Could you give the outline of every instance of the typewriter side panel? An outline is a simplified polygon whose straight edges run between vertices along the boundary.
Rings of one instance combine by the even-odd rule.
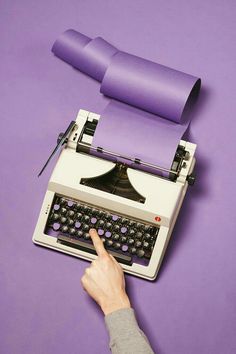
[[[32,239],[34,243],[38,243],[42,241],[44,237],[48,236],[44,234],[45,225],[46,225],[51,206],[54,198],[54,192],[48,190],[45,195],[42,205],[39,215],[38,219],[34,232],[33,237]]]

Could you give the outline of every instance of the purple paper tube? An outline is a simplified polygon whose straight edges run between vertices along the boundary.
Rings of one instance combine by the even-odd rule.
[[[121,51],[99,37],[92,39],[80,33],[73,30],[68,30],[61,35],[54,44],[52,50],[54,54],[78,69],[101,82],[101,92],[106,95],[178,123],[180,123],[183,111],[192,96],[197,96],[200,88],[201,80],[196,77],[167,67]]]
[[[100,91],[106,95],[116,99],[178,123],[180,123],[184,108],[191,94],[196,96],[200,87],[200,80],[196,77],[138,57],[124,52],[118,52],[113,58],[105,73],[101,86]]]
[[[119,50],[107,42],[103,39],[99,37],[92,39],[80,33],[70,29],[61,34],[61,36],[57,39],[52,48],[52,52],[58,57],[71,65],[76,68],[90,76],[101,82],[109,65],[111,59],[114,54]]]

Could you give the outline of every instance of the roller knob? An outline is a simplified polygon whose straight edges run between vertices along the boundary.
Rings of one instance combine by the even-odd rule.
[[[57,144],[59,144],[64,134],[62,131],[61,133],[59,133],[57,140]]]
[[[193,186],[195,182],[196,178],[196,177],[193,173],[187,176],[188,185],[189,184],[191,186]]]

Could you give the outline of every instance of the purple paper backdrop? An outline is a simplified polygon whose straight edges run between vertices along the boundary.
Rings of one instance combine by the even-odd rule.
[[[1,174],[1,230],[0,287],[1,291],[0,326],[1,354],[42,353],[109,353],[108,338],[104,325],[102,314],[81,288],[80,279],[88,263],[33,245],[31,239],[52,166],[37,180],[37,174],[55,143],[58,132],[64,129],[80,107],[100,113],[109,100],[99,93],[100,84],[56,58],[50,52],[51,46],[60,33],[68,28],[74,28],[93,38],[99,35],[126,51],[186,72],[195,73],[202,78],[203,87],[198,104],[193,113],[190,135],[192,141],[198,143],[197,162],[198,181],[188,194],[179,218],[158,280],[154,283],[127,276],[128,290],[140,324],[149,338],[155,351],[162,354],[230,354],[236,351],[235,329],[236,325],[235,308],[236,283],[235,270],[235,251],[236,247],[235,228],[235,91],[235,2],[231,0],[224,2],[217,0],[194,1],[187,0],[173,1],[144,0],[128,1],[83,0],[9,1],[1,2],[0,15],[0,58]]]

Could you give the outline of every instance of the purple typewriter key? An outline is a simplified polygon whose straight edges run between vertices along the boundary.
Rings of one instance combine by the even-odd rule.
[[[72,202],[74,201],[68,201],[67,205],[70,207],[72,207],[74,203]]]
[[[128,246],[127,245],[123,245],[122,247],[122,251],[126,252],[128,250]]]
[[[111,237],[111,232],[110,231],[106,231],[105,235],[108,239],[109,238]]]
[[[98,229],[98,235],[102,236],[104,234],[104,230],[102,229]]]
[[[78,230],[80,228],[81,224],[81,223],[77,221],[75,224],[75,226]]]
[[[119,217],[116,215],[112,215],[112,219],[113,221],[117,221]]]
[[[54,206],[54,210],[56,210],[56,211],[60,209],[60,205],[59,204],[55,204]]]
[[[56,231],[60,229],[60,224],[58,223],[54,223],[53,225],[53,229]]]
[[[97,220],[95,217],[92,217],[91,220],[90,220],[92,224],[96,224]]]
[[[126,227],[122,227],[121,229],[121,233],[126,233],[127,232],[127,228]]]

